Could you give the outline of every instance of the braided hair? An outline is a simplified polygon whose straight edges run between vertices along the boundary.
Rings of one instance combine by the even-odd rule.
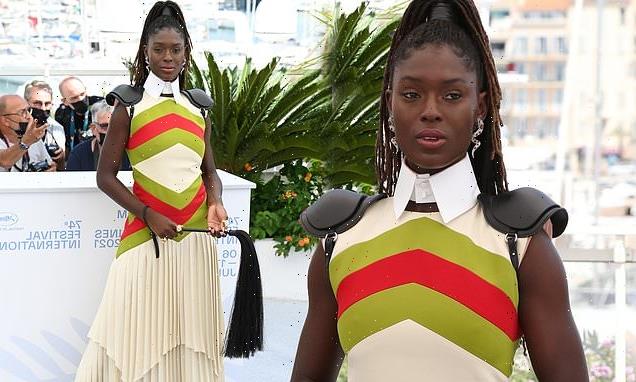
[[[502,123],[499,111],[501,99],[501,92],[494,62],[489,46],[489,42],[473,0],[413,0],[407,8],[393,37],[385,70],[383,89],[387,90],[392,87],[392,80],[396,65],[407,58],[410,52],[428,45],[441,45],[450,47],[455,54],[463,59],[469,70],[476,70],[480,91],[486,92],[485,100],[487,112],[485,117],[480,149],[471,160],[480,192],[494,195],[508,190],[508,186],[501,148],[500,130]],[[393,134],[389,128],[389,110],[386,97],[381,97],[380,121],[376,145],[376,171],[380,192],[392,195],[394,191],[401,165],[401,151],[389,143]],[[468,151],[472,149],[472,142]]]
[[[183,14],[179,6],[174,2],[169,0],[156,2],[149,12],[145,20],[143,28],[138,51],[133,66],[132,85],[136,87],[142,86],[150,73],[146,66],[146,58],[145,49],[148,43],[150,36],[155,34],[165,28],[171,28],[181,34],[184,40],[185,48],[185,66],[179,77],[180,88],[184,90],[186,74],[189,68],[192,45]]]

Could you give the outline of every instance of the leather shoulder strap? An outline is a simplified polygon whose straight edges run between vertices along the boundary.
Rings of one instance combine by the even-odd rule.
[[[568,215],[566,210],[558,205],[552,199],[542,192],[533,188],[525,187],[495,195],[480,194],[478,199],[483,208],[487,222],[494,228],[503,233],[515,234],[519,237],[527,237],[531,236],[540,230],[548,219],[552,221],[553,231],[553,237],[557,237],[563,233],[568,223]]]
[[[187,90],[183,90],[182,93],[192,104],[198,108],[203,109],[208,109],[213,105],[213,101],[211,97],[204,91],[200,89],[191,89]]]
[[[133,106],[139,102],[140,102],[143,96],[144,89],[141,87],[135,87],[128,85],[123,84],[116,87],[116,88],[106,95],[106,102],[113,107],[116,99],[127,107]]]
[[[362,217],[367,208],[377,201],[386,198],[386,194],[380,194],[369,196],[357,193],[352,191],[340,189],[336,189],[326,193],[304,211],[300,214],[300,223],[307,232],[312,235],[323,238],[329,233],[334,233],[339,234],[346,231],[358,222]]]

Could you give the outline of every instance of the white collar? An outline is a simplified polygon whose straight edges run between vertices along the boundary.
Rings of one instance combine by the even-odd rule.
[[[167,82],[161,79],[151,71],[149,71],[149,75],[144,83],[144,90],[150,95],[155,98],[159,98],[161,94],[172,94],[176,102],[180,103],[182,100],[182,96],[180,91],[179,80],[178,76],[173,82]]]
[[[418,174],[408,167],[404,161],[402,163],[393,198],[393,204],[396,221],[401,216],[407,205],[409,200],[413,200],[419,203],[436,202],[442,219],[446,224],[470,209],[477,203],[477,197],[480,193],[469,157],[466,155],[462,160],[435,175],[423,174]]]

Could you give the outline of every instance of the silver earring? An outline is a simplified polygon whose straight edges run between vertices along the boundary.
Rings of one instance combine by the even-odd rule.
[[[483,120],[479,117],[476,122],[477,127],[472,136],[471,140],[474,145],[472,151],[471,155],[474,159],[477,149],[480,147],[481,143],[479,139],[478,140],[479,135],[483,132],[484,124]]]
[[[149,72],[150,71],[149,66],[149,60],[147,56],[145,59],[146,70]]]
[[[182,67],[180,73],[182,74],[184,72],[186,64],[185,60],[182,65]]]
[[[395,133],[395,129],[394,118],[392,114],[390,114],[388,120],[388,127],[392,134],[392,137],[390,138],[390,142],[395,148],[399,150],[399,147],[398,147],[396,138]]]

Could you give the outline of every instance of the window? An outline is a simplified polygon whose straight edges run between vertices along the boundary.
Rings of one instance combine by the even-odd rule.
[[[503,57],[505,53],[505,42],[492,42],[491,45],[491,50],[493,55],[495,59],[499,58],[503,58]]]
[[[527,110],[528,102],[528,94],[526,89],[517,89],[516,94],[514,102],[514,106],[515,110],[519,111],[523,111]]]
[[[526,55],[528,51],[528,42],[526,37],[518,37],[515,39],[514,48],[514,53],[518,55]]]
[[[561,82],[565,80],[565,70],[566,64],[563,62],[557,62],[555,65],[555,80]]]
[[[527,74],[526,66],[525,63],[519,62],[517,63],[515,63],[515,71],[520,74]]]
[[[545,37],[540,37],[535,40],[535,53],[538,54],[546,54],[547,52],[547,38]]]
[[[544,89],[539,89],[537,95],[538,110],[541,112],[546,112],[547,110],[547,97],[546,90]]]
[[[497,10],[491,10],[490,13],[490,25],[492,26],[493,23],[497,22],[497,20],[502,20],[510,16],[510,11],[506,9],[501,9]]]
[[[545,81],[547,80],[546,71],[546,64],[544,63],[536,63],[534,66],[534,77],[533,79],[537,81]]]
[[[552,111],[557,111],[557,112],[561,110],[561,108],[563,100],[563,90],[561,89],[557,89],[553,92],[552,97]]]
[[[568,52],[567,42],[565,37],[558,37],[556,40],[556,51],[559,53],[563,54],[567,54]]]

